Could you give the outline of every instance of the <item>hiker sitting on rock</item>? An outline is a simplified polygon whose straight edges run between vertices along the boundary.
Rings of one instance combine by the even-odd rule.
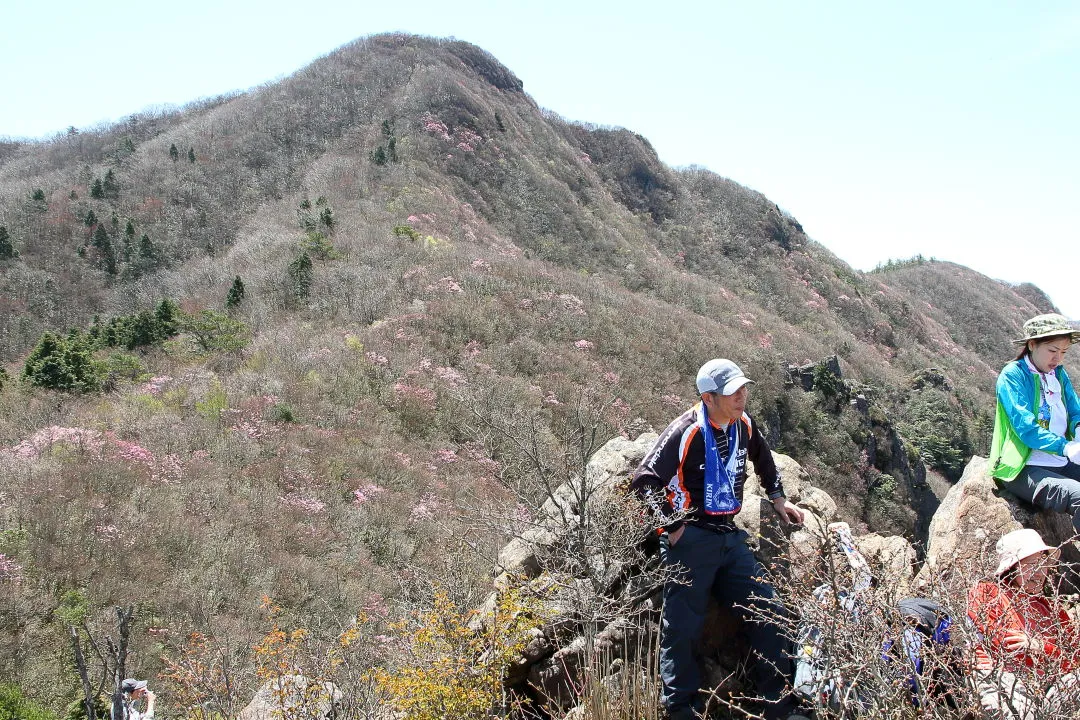
[[[696,382],[701,401],[678,417],[665,430],[634,473],[632,486],[664,520],[682,515],[684,520],[668,520],[661,538],[661,562],[680,578],[665,584],[660,645],[660,669],[663,685],[663,701],[669,718],[676,720],[694,718],[703,708],[698,692],[702,678],[693,651],[702,629],[710,595],[748,620],[746,634],[760,658],[751,669],[758,690],[768,702],[763,716],[768,720],[789,716],[795,701],[787,694],[791,668],[784,636],[776,625],[748,617],[747,605],[772,606],[774,589],[761,579],[765,572],[746,545],[747,534],[735,526],[734,517],[741,510],[747,459],[751,461],[776,512],[785,522],[802,523],[804,511],[787,502],[771,452],[759,428],[745,411],[749,380],[733,361],[717,358],[700,367]]]
[[[1080,402],[1062,363],[1069,346],[1080,340],[1080,333],[1073,329],[1065,317],[1054,313],[1033,317],[1024,324],[1025,337],[1014,342],[1023,346],[1017,359],[1007,364],[999,375],[996,386],[997,410],[989,463],[991,474],[1001,488],[1041,508],[1071,513],[1073,526],[1080,534],[1080,442],[1075,439],[1076,428],[1080,421]]]
[[[1006,534],[996,544],[998,563],[994,579],[978,583],[969,593],[967,613],[981,639],[981,646],[976,649],[976,674],[983,707],[990,712],[1000,712],[1005,718],[1023,720],[1033,717],[1036,710],[1047,710],[1052,705],[1074,706],[1078,689],[1074,673],[1080,666],[1080,627],[1059,604],[1056,592],[1046,595],[1051,570],[1055,567],[1060,551],[1046,545],[1034,529],[1020,529]],[[1058,717],[1048,714],[1040,717]]]

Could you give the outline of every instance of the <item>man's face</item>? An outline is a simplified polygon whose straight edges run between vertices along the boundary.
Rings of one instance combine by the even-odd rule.
[[[749,385],[744,385],[731,395],[723,395],[713,392],[701,394],[703,404],[707,407],[710,418],[719,422],[729,422],[739,418],[744,412],[749,391]]]

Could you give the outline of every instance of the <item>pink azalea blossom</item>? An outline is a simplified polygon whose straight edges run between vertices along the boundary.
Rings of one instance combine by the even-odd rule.
[[[436,399],[436,395],[434,391],[426,387],[416,386],[401,382],[396,382],[393,387],[394,394],[400,401],[414,402],[429,408],[434,408]]]
[[[8,581],[6,582],[19,583],[23,578],[23,567],[12,558],[0,552],[0,582]]]
[[[435,452],[435,458],[437,462],[447,464],[456,462],[459,458],[455,450],[451,449],[440,449]]]
[[[385,488],[379,486],[373,483],[368,482],[353,491],[354,498],[352,503],[357,506],[363,505],[386,491]]]
[[[668,407],[682,407],[683,401],[680,395],[673,393],[662,394],[660,398],[662,404]]]
[[[296,509],[308,514],[315,514],[320,512],[325,509],[326,505],[321,501],[315,498],[304,495],[298,492],[291,492],[278,498],[283,505]]]
[[[430,113],[425,113],[422,118],[423,128],[425,131],[433,134],[447,141],[452,140],[446,125],[439,121]]]
[[[452,387],[457,387],[467,383],[465,376],[453,367],[438,367],[433,372],[434,376],[448,385]]]
[[[385,356],[372,351],[370,351],[365,353],[365,358],[374,365],[378,365],[385,366],[389,364],[389,359]]]

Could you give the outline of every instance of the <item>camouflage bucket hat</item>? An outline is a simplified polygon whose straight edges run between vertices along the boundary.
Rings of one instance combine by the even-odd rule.
[[[1067,318],[1059,314],[1044,314],[1032,318],[1025,322],[1023,326],[1025,337],[1012,342],[1021,345],[1026,344],[1029,340],[1062,335],[1068,335],[1071,343],[1080,342],[1080,333]]]

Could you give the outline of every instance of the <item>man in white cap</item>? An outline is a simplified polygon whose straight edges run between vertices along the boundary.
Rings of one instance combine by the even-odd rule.
[[[660,671],[663,683],[663,700],[669,720],[690,720],[703,710],[699,694],[700,674],[693,650],[701,631],[710,594],[747,620],[747,634],[760,659],[753,664],[752,674],[759,693],[768,701],[763,716],[768,720],[788,717],[795,704],[788,691],[791,668],[784,637],[776,625],[751,618],[744,607],[771,602],[775,591],[761,579],[765,573],[746,544],[747,534],[736,527],[734,518],[741,508],[747,460],[751,461],[777,514],[787,523],[802,523],[803,511],[787,501],[769,446],[745,409],[750,381],[733,361],[715,358],[699,368],[696,383],[701,401],[670,423],[634,473],[631,487],[648,502],[664,523],[661,538],[661,562],[682,577],[665,584],[660,646]]]
[[[149,690],[147,681],[133,678],[127,678],[122,683],[121,687],[123,695],[123,718],[118,720],[153,720],[156,695]],[[145,701],[145,709],[140,713],[134,704],[139,701]]]

